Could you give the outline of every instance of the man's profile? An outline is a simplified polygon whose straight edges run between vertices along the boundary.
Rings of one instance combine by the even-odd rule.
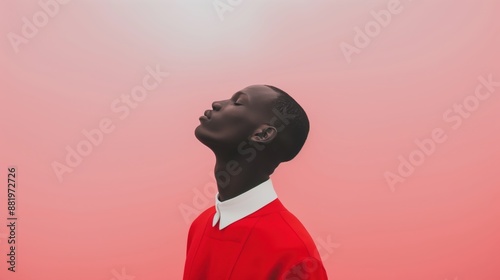
[[[195,130],[195,135],[198,140],[212,150],[216,158],[214,171],[217,182],[218,192],[215,197],[215,205],[201,213],[193,222],[189,230],[186,259],[183,280],[242,280],[301,279],[322,280],[328,278],[315,245],[308,232],[297,218],[286,209],[278,198],[273,186],[270,176],[281,163],[292,160],[303,147],[309,132],[309,120],[304,110],[290,95],[278,88],[268,85],[253,85],[240,90],[229,99],[213,102],[211,110],[207,110],[200,119],[200,124]]]

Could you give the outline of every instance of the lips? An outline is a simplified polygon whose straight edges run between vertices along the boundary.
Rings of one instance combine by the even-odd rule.
[[[205,114],[198,119],[201,121],[207,121],[211,119],[212,114],[212,110],[207,110],[203,113]]]
[[[204,112],[204,116],[205,116],[209,119],[211,119],[212,114],[212,110],[207,110]]]

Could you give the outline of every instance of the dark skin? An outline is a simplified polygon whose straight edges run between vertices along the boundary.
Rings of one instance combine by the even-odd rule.
[[[217,180],[220,201],[224,201],[235,197],[247,191],[269,179],[270,175],[279,164],[277,156],[270,152],[269,144],[273,141],[277,141],[278,130],[272,124],[273,115],[272,110],[273,101],[280,95],[265,85],[253,85],[240,90],[229,99],[212,102],[212,110],[205,111],[205,115],[200,118],[200,124],[195,130],[195,135],[197,139],[213,151],[216,158],[216,162],[214,170]],[[243,146],[252,148],[256,151],[255,157],[249,158],[248,153],[244,154],[238,148]],[[221,171],[231,175],[223,180],[218,178]]]

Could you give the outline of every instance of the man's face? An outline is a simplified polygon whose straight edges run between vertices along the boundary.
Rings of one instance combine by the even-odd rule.
[[[265,124],[269,124],[272,118],[272,109],[273,101],[278,97],[278,93],[267,87],[262,85],[254,85],[245,88],[237,92],[229,99],[212,102],[212,110],[206,110],[204,116],[200,117],[200,124],[195,130],[195,135],[198,140],[212,149],[222,149],[233,150],[241,143],[249,139],[260,125]]]

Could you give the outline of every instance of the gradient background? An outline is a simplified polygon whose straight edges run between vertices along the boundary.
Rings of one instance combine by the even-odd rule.
[[[203,190],[212,186],[213,154],[195,139],[194,130],[203,111],[209,108],[212,101],[227,98],[249,84],[273,84],[291,93],[308,112],[311,123],[310,137],[299,157],[281,166],[272,177],[281,200],[303,223],[317,243],[330,279],[347,280],[435,280],[500,280],[500,181],[498,174],[500,162],[500,86],[456,129],[443,120],[443,113],[473,94],[480,76],[492,75],[493,80],[500,81],[499,1],[401,1],[402,11],[348,63],[339,46],[343,42],[353,44],[354,27],[363,27],[374,18],[369,12],[386,9],[388,1],[242,1],[220,19],[211,1],[73,1],[61,6],[59,12],[15,53],[7,35],[10,31],[20,35],[24,17],[31,19],[41,8],[37,1],[0,1],[0,72],[0,183],[0,279],[102,280],[127,279],[123,274],[142,280],[182,279],[189,222],[181,213],[181,207],[206,208],[214,203],[211,192]],[[64,162],[67,146],[74,147],[85,138],[80,131],[96,129],[101,119],[109,117],[117,127],[59,183],[51,165],[53,161]],[[448,136],[411,176],[391,190],[384,177],[386,171],[397,172],[400,154],[405,158],[418,147],[413,141],[429,137],[433,128],[442,128]],[[110,108],[111,102],[141,83],[147,67],[157,65],[171,74],[122,121]],[[7,272],[6,183],[7,166],[18,166],[18,193],[17,273]],[[321,246],[328,239],[335,247]]]

